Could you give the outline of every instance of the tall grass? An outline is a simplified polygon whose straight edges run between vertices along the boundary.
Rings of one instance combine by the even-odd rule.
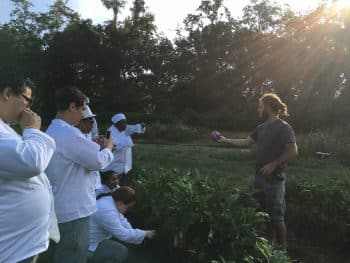
[[[341,162],[346,165],[350,165],[350,126],[345,128],[337,128],[325,130],[317,130],[298,136],[298,143],[301,156],[307,157],[314,156],[316,152],[326,152],[331,154],[331,158],[335,158]]]

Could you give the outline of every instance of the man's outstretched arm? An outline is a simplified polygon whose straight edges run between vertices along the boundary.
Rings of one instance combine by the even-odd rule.
[[[253,139],[249,136],[247,138],[243,139],[233,139],[225,138],[224,136],[220,136],[220,139],[219,137],[218,142],[222,143],[226,143],[229,144],[234,147],[241,148],[248,147],[255,143]]]

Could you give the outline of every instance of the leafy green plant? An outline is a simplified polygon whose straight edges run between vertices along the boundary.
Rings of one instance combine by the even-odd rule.
[[[245,193],[218,178],[213,179],[195,172],[184,171],[175,169],[156,169],[152,170],[139,170],[129,179],[131,184],[136,190],[139,202],[131,215],[137,225],[148,228],[155,227],[158,231],[158,239],[154,245],[157,251],[166,251],[170,255],[176,253],[181,256],[184,260],[192,262],[209,262],[216,259],[224,258],[230,261],[237,262],[290,262],[288,261],[272,261],[273,257],[277,260],[279,254],[274,251],[273,247],[268,245],[267,241],[260,239],[257,235],[255,229],[258,225],[266,221],[268,215],[256,211],[255,203],[250,194]]]

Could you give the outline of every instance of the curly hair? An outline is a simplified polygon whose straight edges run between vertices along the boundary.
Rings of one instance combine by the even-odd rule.
[[[266,105],[269,105],[273,112],[282,116],[287,117],[289,116],[288,109],[287,105],[285,104],[277,94],[273,93],[265,93],[260,99],[260,101]]]

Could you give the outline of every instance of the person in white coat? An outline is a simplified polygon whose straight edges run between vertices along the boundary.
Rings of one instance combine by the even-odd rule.
[[[132,168],[132,148],[134,145],[131,136],[136,133],[141,134],[145,133],[145,124],[142,123],[134,125],[128,125],[126,117],[123,113],[119,113],[114,115],[111,120],[113,124],[108,130],[111,134],[115,141],[115,145],[113,153],[114,157],[112,164],[103,170],[106,171],[111,170],[116,172],[120,176],[126,175]]]
[[[100,145],[86,138],[78,128],[74,127],[81,119],[86,108],[86,97],[79,89],[72,87],[60,89],[56,100],[57,108],[57,115],[48,128],[47,133],[55,140],[57,149],[48,166],[46,171],[53,188],[53,192],[55,199],[55,207],[61,235],[61,239],[56,248],[54,261],[57,263],[67,263],[71,262],[76,263],[85,263],[87,259],[88,246],[89,242],[88,229],[90,217],[96,210],[95,188],[94,179],[91,171],[99,170],[111,163],[113,156],[111,151],[114,145],[113,139],[104,139],[104,149],[101,149]]]
[[[98,196],[101,194],[108,193],[114,191],[120,187],[120,176],[119,176],[113,171],[106,171],[100,173],[102,187],[98,189],[94,192],[96,192],[96,197],[98,200]]]
[[[129,244],[139,245],[146,239],[153,239],[157,233],[153,230],[147,231],[133,228],[124,215],[130,207],[134,206],[136,202],[136,198],[135,191],[129,187],[123,186],[112,192],[105,193],[98,196],[97,205],[97,211],[92,215],[90,225],[90,240],[89,251],[90,253],[89,262],[97,262],[101,263],[106,262],[123,262],[128,257],[129,259],[135,256],[123,245],[116,240]],[[142,261],[134,261],[138,263]]]
[[[55,141],[40,130],[41,126],[41,119],[37,114],[30,110],[33,84],[28,79],[20,85],[16,84],[10,85],[0,84],[0,262],[8,263],[23,262],[35,262],[37,255],[47,250],[50,236],[56,241],[60,240],[53,205],[53,197],[50,184],[44,172],[55,150]],[[22,137],[8,125],[17,123],[22,131]]]
[[[96,114],[94,114],[91,110],[89,106],[85,106],[87,107],[83,113],[83,118],[81,119],[76,127],[85,135],[87,139],[91,140],[103,145],[103,136],[95,136],[95,134],[93,134],[93,130],[96,123],[95,116],[96,118]],[[99,171],[92,171],[93,175],[95,179],[95,190],[99,189],[102,187],[100,174]]]

